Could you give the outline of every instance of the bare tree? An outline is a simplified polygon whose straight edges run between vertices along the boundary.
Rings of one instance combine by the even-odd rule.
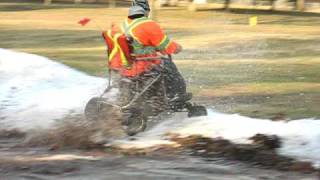
[[[225,10],[229,9],[231,1],[232,0],[225,0],[224,8]]]
[[[51,4],[52,2],[52,0],[44,0],[44,4],[47,5]]]
[[[151,18],[156,21],[157,19],[157,4],[156,6],[157,1],[155,0],[151,0],[150,3],[151,3],[151,7],[150,18]]]
[[[296,0],[296,9],[299,11],[304,11],[304,7],[305,9],[304,4],[305,4],[304,0]]]
[[[74,0],[75,5],[76,4],[78,4],[82,3],[82,0]]]
[[[271,2],[271,9],[272,11],[276,9],[276,0],[271,0],[270,4]]]
[[[114,0],[109,0],[109,8],[113,8],[116,7],[116,1]]]

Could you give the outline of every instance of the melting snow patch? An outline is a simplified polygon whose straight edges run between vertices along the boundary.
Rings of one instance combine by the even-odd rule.
[[[61,64],[40,56],[0,49],[0,119],[1,127],[27,129],[37,127],[48,127],[56,119],[60,119],[72,113],[82,113],[84,106],[89,98],[99,93],[104,87],[106,82],[104,79],[86,75],[85,73],[80,72]]]
[[[283,143],[282,147],[279,149],[279,153],[287,156],[291,156],[303,161],[313,161],[317,167],[320,162],[320,121],[313,119],[304,119],[285,122],[286,121],[275,121],[259,119],[255,119],[238,115],[232,115],[224,114],[212,111],[209,111],[209,115],[207,117],[193,118],[194,121],[179,129],[173,131],[184,136],[188,135],[199,134],[208,137],[222,137],[236,143],[251,143],[248,139],[258,133],[269,135],[277,135],[282,139]]]
[[[285,122],[286,121],[274,121],[261,119],[257,119],[236,115],[225,114],[209,110],[207,117],[187,118],[175,117],[159,124],[149,131],[141,134],[139,138],[146,143],[148,138],[152,143],[152,139],[163,138],[167,133],[179,134],[180,136],[201,135],[205,137],[215,138],[220,137],[231,141],[234,143],[251,143],[249,138],[257,134],[276,135],[280,137],[283,143],[278,152],[282,155],[289,156],[301,161],[312,161],[315,167],[319,166],[320,162],[320,121],[313,119],[304,119]]]

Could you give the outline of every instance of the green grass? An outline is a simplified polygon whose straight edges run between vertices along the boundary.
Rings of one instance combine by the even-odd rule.
[[[177,65],[188,83],[188,89],[193,92],[196,100],[220,111],[231,113],[238,113],[252,117],[280,119],[320,118],[320,23],[319,14],[283,13],[271,14],[267,11],[249,11],[233,10],[227,13],[222,11],[215,11],[187,12],[183,10],[177,10],[164,9],[159,14],[160,23],[170,35],[184,46],[184,51],[175,57]],[[100,30],[92,23],[85,27],[78,26],[77,21],[84,17],[89,17],[95,20],[97,24],[106,29],[112,21],[120,23],[126,15],[127,8],[108,9],[103,5],[60,5],[44,6],[36,4],[0,3],[0,47],[42,55],[93,75],[106,76],[106,53]],[[259,24],[255,27],[249,27],[247,23],[250,16],[258,16]]]
[[[320,99],[319,92],[308,92],[304,93],[285,93],[273,95],[267,94],[255,95],[243,96],[245,95],[235,96],[219,97],[211,99],[210,104],[219,110],[224,112],[231,113],[236,113],[248,116],[257,118],[272,119],[278,120],[279,119],[285,119],[289,120],[293,119],[312,118],[319,118],[319,108],[320,103],[318,99]]]
[[[223,64],[223,61],[219,61],[222,63],[210,63],[213,61],[207,60],[203,60],[200,65],[192,61],[188,61],[188,64],[186,63],[179,64],[182,69],[182,73],[186,74],[186,79],[191,79],[194,86],[210,86],[218,87],[225,86],[229,84],[240,83],[278,83],[299,82],[320,83],[320,72],[319,74],[320,67],[319,63],[306,64],[290,63],[278,63],[273,61],[273,63],[257,62],[241,62],[227,63]]]
[[[251,62],[240,62],[226,63],[222,61],[217,62],[210,60],[198,62],[193,62],[190,60],[186,62],[178,64],[189,84],[189,88],[194,94],[197,100],[212,106],[222,112],[237,113],[253,117],[262,118],[276,118],[281,114],[283,118],[296,119],[311,117],[320,117],[319,106],[320,108],[320,63],[307,63],[303,61],[290,60],[286,63],[277,63],[277,60],[270,60],[261,62],[257,61]]]

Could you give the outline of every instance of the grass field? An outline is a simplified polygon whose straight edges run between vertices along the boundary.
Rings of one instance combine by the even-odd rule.
[[[164,9],[158,13],[160,23],[169,35],[184,46],[184,52],[175,56],[175,61],[188,82],[189,90],[193,92],[196,100],[211,106],[220,111],[231,113],[238,113],[253,117],[279,119],[296,119],[310,117],[320,118],[320,14],[277,13],[271,14],[267,11],[232,10],[228,12],[220,11],[210,11],[190,12],[176,8],[174,9]],[[95,24],[106,30],[111,22],[120,23],[126,15],[128,9],[124,8],[109,9],[101,5],[61,5],[43,6],[39,4],[30,4],[0,3],[0,48],[4,48],[43,55],[96,76],[106,76],[106,56],[104,43],[100,35],[101,31]],[[94,19],[87,27],[78,26],[77,21],[85,16]],[[252,16],[258,16],[258,26],[254,27],[248,26],[248,18]]]

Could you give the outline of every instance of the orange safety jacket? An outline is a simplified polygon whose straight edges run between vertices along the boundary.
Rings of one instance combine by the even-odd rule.
[[[102,35],[108,48],[108,65],[111,70],[121,71],[125,68],[130,68],[132,63],[130,56],[130,52],[128,43],[126,38],[124,34],[113,32],[115,31],[109,30],[102,33]]]
[[[128,77],[134,77],[148,71],[153,68],[154,65],[160,64],[160,60],[134,60],[131,56],[138,57],[157,57],[157,52],[161,52],[163,54],[171,54],[177,52],[178,46],[175,42],[170,40],[165,34],[157,23],[146,17],[143,17],[132,20],[128,18],[124,22],[121,27],[122,34],[114,31],[106,31],[104,36],[109,49],[111,49],[109,53],[109,67],[119,71],[121,75]],[[132,49],[129,48],[128,42],[124,42],[129,36],[132,40],[131,45]],[[114,43],[107,42],[109,41]]]

